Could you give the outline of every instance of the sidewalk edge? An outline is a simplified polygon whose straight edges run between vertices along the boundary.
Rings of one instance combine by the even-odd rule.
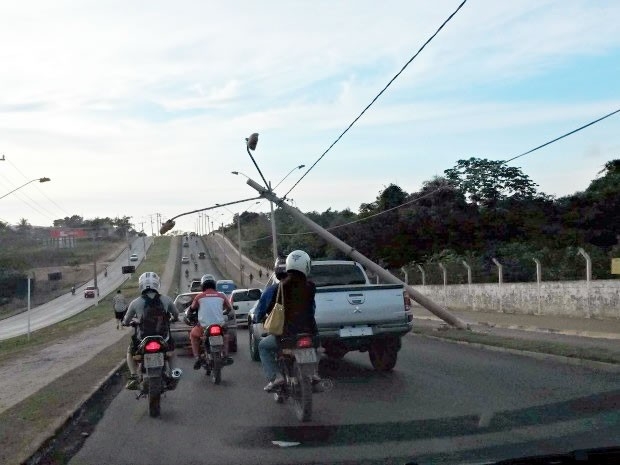
[[[111,380],[122,368],[127,363],[124,359],[108,372],[99,383],[80,399],[72,409],[67,411],[66,415],[57,419],[57,421],[44,433],[33,439],[32,444],[35,444],[35,451],[27,458],[20,463],[23,465],[35,465],[55,444],[55,439],[69,423],[78,418],[79,418],[86,403],[97,394],[106,388]]]
[[[541,360],[554,361],[564,363],[569,365],[578,366],[607,371],[613,373],[620,373],[620,364],[607,363],[588,359],[579,358],[550,354],[542,352],[537,352],[507,348],[498,346],[450,339],[440,337],[414,333],[410,333],[413,335],[433,340],[438,340],[444,342],[472,347],[485,350],[507,353],[515,355],[521,355]]]

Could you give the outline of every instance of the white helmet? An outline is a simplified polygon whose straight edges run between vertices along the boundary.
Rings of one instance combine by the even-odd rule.
[[[310,273],[311,267],[311,259],[309,255],[305,252],[301,250],[295,250],[288,255],[286,259],[286,271],[296,270],[302,273],[307,277]]]
[[[159,292],[160,286],[160,279],[158,275],[154,272],[146,272],[141,274],[139,278],[139,284],[140,294],[147,290],[151,290],[154,291]]]

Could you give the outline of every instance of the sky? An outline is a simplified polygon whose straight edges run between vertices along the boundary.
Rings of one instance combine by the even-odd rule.
[[[348,1],[104,1],[25,1],[0,3],[0,159],[0,196],[34,179],[50,177],[50,183],[32,182],[0,200],[0,220],[15,224],[25,217],[32,225],[51,226],[54,219],[77,214],[86,218],[130,216],[135,227],[151,234],[155,212],[164,220],[188,211],[255,196],[238,171],[260,182],[260,177],[245,149],[245,138],[255,131],[260,134],[254,159],[273,186],[294,169],[275,192],[283,195],[462,2],[456,0]],[[391,182],[411,193],[464,158],[508,159],[620,108],[620,2],[579,0],[469,0],[429,45],[289,195],[301,211],[358,210],[361,203],[370,202]],[[563,196],[585,189],[608,160],[620,158],[620,114],[513,162],[548,195]],[[255,201],[209,212],[213,224],[232,222],[231,211],[269,211],[269,203]],[[196,214],[177,219],[177,229],[195,230],[198,218]]]

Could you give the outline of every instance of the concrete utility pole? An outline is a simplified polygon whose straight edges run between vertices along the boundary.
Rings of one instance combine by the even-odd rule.
[[[469,329],[468,324],[444,308],[425,296],[416,291],[413,287],[408,285],[398,278],[348,245],[326,230],[305,216],[302,212],[286,203],[265,187],[248,178],[247,184],[260,193],[261,197],[274,202],[281,208],[302,222],[311,230],[315,232],[329,243],[343,252],[354,260],[360,263],[378,275],[385,281],[391,283],[404,285],[407,292],[411,298],[446,322],[460,329]]]

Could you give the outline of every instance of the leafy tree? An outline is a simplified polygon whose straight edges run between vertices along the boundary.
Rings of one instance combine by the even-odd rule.
[[[523,173],[520,168],[507,166],[503,161],[497,161],[472,157],[467,160],[458,160],[455,167],[444,171],[445,176],[466,195],[469,201],[485,207],[493,207],[500,201],[508,198],[523,199],[529,199],[535,196],[537,184],[530,180],[528,176]]]

